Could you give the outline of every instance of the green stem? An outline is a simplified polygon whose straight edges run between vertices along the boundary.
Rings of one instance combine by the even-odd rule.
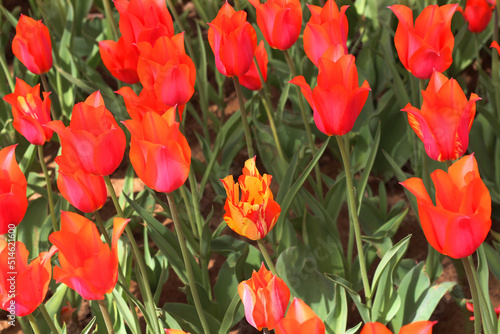
[[[469,284],[470,289],[472,297],[474,309],[474,334],[481,334],[481,323],[480,306],[476,288],[476,286],[474,283],[473,273],[472,272],[473,270],[466,258],[462,258],[462,262],[464,267]]]
[[[94,212],[94,216],[96,220],[97,224],[97,226],[101,234],[103,234],[106,242],[109,246],[111,250],[112,242],[105,228],[104,224],[100,215],[98,211],[97,210]]]
[[[43,145],[37,145],[40,164],[42,168],[45,177],[47,189],[48,200],[49,204],[49,208],[51,220],[52,222],[53,230],[56,231],[58,230],[58,226],[55,214],[52,189],[51,182],[46,163],[45,164],[44,158]]]
[[[170,206],[172,217],[180,246],[186,269],[189,284],[195,305],[196,309],[202,325],[205,334],[209,334],[210,333],[209,329],[201,303],[199,298],[195,280],[190,261],[186,244],[186,242],[180,223],[178,216],[177,209],[175,202],[173,198],[172,193],[166,193],[169,206]]]
[[[112,323],[106,304],[104,300],[97,300],[98,304],[102,314],[107,330],[108,333],[114,334],[113,324]]]
[[[253,158],[255,156],[253,147],[249,125],[247,118],[246,111],[240,85],[239,82],[238,77],[234,76],[233,77],[233,81],[238,99],[240,110],[244,131],[247,146],[248,154],[249,158]]]
[[[13,80],[3,55],[1,55],[0,58],[0,66],[1,66],[9,85],[11,91],[13,92],[15,89],[15,85],[14,80]]]
[[[185,188],[184,190],[185,185],[184,185],[179,188],[186,210],[188,214],[188,218],[190,223],[191,228],[194,238],[199,239],[200,237],[197,228],[196,223],[194,220],[193,214],[191,211],[192,208],[190,204],[189,206],[189,201],[186,192]]]
[[[256,241],[262,254],[264,258],[266,263],[273,275],[278,275],[277,272],[277,271],[269,254],[264,244],[262,239],[260,239]]]
[[[270,106],[266,100],[264,91],[261,91],[259,92],[262,98],[263,105],[269,120],[269,122],[271,129],[276,145],[280,159],[285,162],[286,161],[283,153],[279,139],[274,121],[274,118],[272,113],[270,109]]]
[[[110,4],[108,0],[102,0],[105,12],[106,17],[109,25],[111,29],[112,35],[113,40],[117,41],[119,36],[118,31],[116,26],[116,22],[114,18]]]
[[[344,141],[342,136],[336,136],[337,141],[339,146],[344,166],[347,186],[348,204],[354,230],[356,244],[357,248],[361,274],[367,306],[371,309],[371,293],[368,278],[365,259],[361,237],[361,231],[357,209],[357,205],[354,193],[353,177],[352,176],[350,162],[350,158],[346,149]]]
[[[314,142],[305,107],[302,94],[299,86],[294,85],[295,87],[298,98],[301,114],[306,132],[309,145],[313,156],[314,156],[316,152],[316,148]],[[293,78],[297,76],[295,66],[288,52],[288,50],[284,50],[283,53],[290,70]],[[321,174],[320,169],[318,163],[315,166],[315,172],[317,184],[318,185],[319,197],[321,198],[323,197],[322,190]]]
[[[44,303],[41,303],[38,307],[42,314],[49,327],[53,333],[55,333],[59,334],[60,332],[56,327],[46,308]]]
[[[477,273],[474,266],[472,256],[468,256],[467,260],[471,271],[473,280],[479,301],[480,309],[484,327],[485,329],[485,334],[490,334],[488,333],[495,334],[494,328],[493,321],[490,314],[488,304],[489,303],[486,299],[483,293]]]
[[[27,317],[32,328],[35,334],[41,334],[41,333],[34,317],[33,316],[32,312],[31,314],[27,315]]]
[[[192,205],[194,209],[195,219],[196,224],[198,229],[198,235],[201,236],[202,234],[203,226],[204,222],[201,217],[200,215],[199,204],[200,196],[199,194],[201,190],[200,189],[198,185],[194,174],[193,169],[191,169],[188,178],[190,185],[192,196]]]

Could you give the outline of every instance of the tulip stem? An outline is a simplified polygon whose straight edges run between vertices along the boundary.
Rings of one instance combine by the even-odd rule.
[[[114,334],[114,331],[112,323],[106,304],[104,300],[97,300],[98,304],[102,314],[107,330],[108,333]]]
[[[167,198],[170,208],[176,232],[180,246],[182,255],[186,267],[186,271],[190,288],[197,312],[199,317],[205,334],[210,333],[209,329],[201,303],[199,298],[195,280],[190,261],[188,254],[185,237],[182,230],[178,216],[177,209],[172,193],[166,193]]]
[[[262,239],[260,239],[256,241],[262,254],[264,258],[267,265],[271,271],[273,275],[278,275],[277,271],[269,254],[266,248]]]
[[[0,66],[1,66],[9,85],[9,87],[11,91],[15,91],[15,84],[13,80],[5,60],[4,57],[3,53],[1,56],[0,54]]]
[[[127,224],[125,228],[126,233],[133,251],[134,256],[139,267],[140,275],[142,279],[142,285],[138,284],[144,289],[141,289],[141,293],[144,299],[148,312],[151,317],[152,332],[155,333],[159,333],[160,330],[157,319],[156,307],[154,303],[154,300],[152,295],[146,268],[143,257],[140,251],[136,242],[132,231],[128,224]],[[119,204],[114,188],[108,175],[103,176],[107,187],[119,217],[125,218],[122,210]]]
[[[54,232],[58,230],[58,226],[56,218],[55,213],[51,183],[50,177],[48,171],[47,166],[44,159],[43,145],[37,145],[40,164],[42,168],[45,177],[47,189],[48,200],[50,215]]]
[[[468,280],[474,307],[474,334],[481,334],[481,323],[480,306],[476,286],[474,283],[474,279],[472,271],[473,270],[466,258],[462,258],[462,261],[466,274]]]
[[[495,333],[493,322],[491,318],[491,314],[488,309],[488,302],[485,297],[482,290],[479,279],[477,275],[473,261],[472,256],[467,257],[468,262],[472,275],[473,280],[479,301],[480,309],[483,322],[485,330],[485,334],[491,333],[491,334]]]
[[[59,334],[60,332],[56,327],[46,308],[44,303],[41,303],[38,307],[48,325],[50,329],[53,333]]]
[[[237,76],[233,76],[233,81],[235,88],[239,104],[240,110],[244,131],[247,146],[248,154],[249,158],[253,158],[255,156],[253,147],[252,143],[251,134],[247,118],[246,111],[240,85],[239,80]]]
[[[96,220],[98,228],[99,229],[101,234],[103,234],[106,242],[109,246],[111,250],[112,244],[112,242],[105,228],[104,224],[100,215],[98,211],[97,210],[94,212],[94,216]]]
[[[306,132],[309,145],[313,156],[315,155],[316,149],[315,145],[308,119],[306,112],[302,94],[299,86],[295,86],[296,91],[298,98],[300,110]],[[315,172],[319,195],[320,198],[323,198],[321,175],[320,169],[317,163],[314,168],[315,168]],[[295,66],[287,50],[283,50],[284,55],[287,63],[289,67],[293,78],[297,76]]]
[[[35,334],[41,334],[40,330],[32,313],[28,315],[27,316],[27,317],[32,328]]]
[[[346,179],[348,200],[348,205],[351,216],[351,221],[353,225],[360,267],[361,274],[367,306],[371,309],[371,293],[368,278],[365,259],[361,237],[361,231],[357,209],[357,205],[354,193],[353,177],[351,172],[350,159],[346,149],[344,140],[342,136],[336,136],[344,166]]]
[[[104,8],[106,17],[111,30],[113,40],[116,41],[118,40],[118,35],[119,37],[118,31],[116,26],[116,22],[114,18],[110,4],[108,0],[104,0],[102,1]]]

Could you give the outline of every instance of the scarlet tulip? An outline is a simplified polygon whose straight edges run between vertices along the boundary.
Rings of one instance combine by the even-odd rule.
[[[102,60],[105,66],[115,78],[126,83],[131,84],[139,82],[139,77],[137,73],[137,65],[139,57],[139,52],[134,44],[129,43],[121,36],[117,42],[111,40],[99,41],[99,49]]]
[[[472,93],[468,101],[466,97],[456,80],[452,79],[448,79],[442,74],[435,71],[430,80],[426,90],[422,91],[423,99],[423,103],[420,110],[408,104],[402,110],[408,112],[408,117],[409,123],[417,135],[424,142],[425,149],[430,158],[440,161],[455,160],[464,154],[467,149],[469,141],[469,132],[475,115],[476,109],[475,102],[481,99],[476,94]]]
[[[265,268],[263,262],[258,272],[254,270],[251,279],[241,282],[238,286],[238,292],[244,306],[246,319],[248,323],[260,331],[264,328],[271,330],[275,328],[277,323],[283,318],[289,302],[290,296],[290,291],[285,282]]]
[[[173,118],[176,110],[172,107],[164,104],[157,99],[153,92],[143,89],[142,89],[138,97],[131,88],[126,86],[115,92],[123,97],[128,114],[134,120],[141,122],[144,116],[148,112],[154,112],[160,115],[167,113],[171,113]],[[178,107],[181,118],[182,120],[182,112],[185,105],[183,105]]]
[[[345,12],[349,6],[342,6],[339,11],[338,7],[334,0],[328,0],[323,7],[312,5],[307,5],[311,13],[311,17],[304,30],[303,39],[305,52],[309,59],[317,66],[320,58],[332,45],[338,44],[342,46],[346,55],[347,52],[348,21]]]
[[[500,54],[500,45],[495,41],[493,41],[490,46],[490,48],[494,48],[496,49],[498,54]]]
[[[20,241],[10,242],[0,239],[0,308],[10,313],[21,317],[31,314],[44,300],[47,293],[52,274],[51,258],[58,249],[54,246],[47,252],[43,252],[28,265],[28,259],[29,253],[24,244]]]
[[[278,322],[275,332],[277,334],[324,334],[326,330],[323,322],[314,312],[311,308],[300,299],[294,298],[285,317]]]
[[[257,39],[255,30],[250,23],[246,21],[247,13],[241,10],[236,12],[232,6],[226,2],[219,11],[215,19],[209,25],[208,40],[215,57],[216,66],[220,73],[228,77],[235,76],[240,76],[246,73],[253,61],[254,52],[257,44]]]
[[[263,84],[260,78],[258,70],[254,61],[248,71],[243,75],[239,77],[240,84],[247,88],[251,90],[257,91],[261,89]],[[268,57],[267,52],[264,46],[264,42],[261,41],[255,50],[255,57],[264,81],[265,82],[267,81],[267,77]]]
[[[40,83],[32,87],[22,80],[16,77],[16,84],[14,92],[5,96],[4,100],[12,106],[12,111],[14,119],[13,124],[14,128],[26,138],[31,143],[35,145],[43,145],[46,141],[50,141],[53,133],[49,128],[41,127],[45,124],[51,121],[50,111],[51,103],[49,96],[50,93],[43,92],[43,102],[40,96]]]
[[[283,50],[289,49],[297,40],[300,34],[302,23],[302,10],[300,0],[269,0],[265,3],[260,3],[260,0],[248,0],[256,9],[257,19],[257,23],[265,39],[272,48]]]
[[[170,112],[166,113],[162,116],[154,112],[147,112],[141,121],[133,120],[124,121],[124,123],[131,133],[130,156],[130,160],[134,169],[141,180],[149,187],[157,191],[169,193],[177,189],[184,184],[189,174],[191,158],[191,150],[186,139],[179,130],[179,123],[174,121],[174,113]]]
[[[21,14],[21,16],[16,27],[16,34],[12,42],[12,52],[28,69],[30,71],[35,74],[42,74],[48,72],[52,66],[53,62],[52,57],[52,51],[50,35],[48,29],[41,21],[42,20],[37,21],[27,16]]]
[[[224,208],[226,212],[224,215],[224,219],[228,226],[235,232],[252,240],[258,240],[264,238],[275,225],[281,211],[279,204],[274,201],[272,192],[270,187],[272,176],[265,174],[261,176],[255,165],[255,157],[245,162],[245,166],[242,171],[244,173],[238,179],[239,183],[235,183],[232,174],[221,180],[227,193],[227,197]],[[241,187],[241,199],[239,193]]]
[[[472,302],[471,304],[468,300],[466,303],[466,309],[471,312],[474,312],[474,307]],[[500,313],[500,306],[496,307],[498,308],[493,308],[498,320]],[[470,321],[474,321],[475,319],[475,317],[474,316],[470,316],[469,319]]]
[[[426,6],[413,25],[413,13],[411,9],[403,5],[394,5],[389,7],[399,19],[399,22],[394,39],[397,52],[400,60],[406,69],[419,79],[426,79],[430,78],[434,69],[438,72],[442,72],[449,68],[452,62],[452,52],[454,45],[454,36],[451,30],[451,20],[458,4],[450,4],[441,6],[433,5]]]
[[[66,156],[69,162],[74,160],[75,164],[80,166],[86,173],[106,176],[112,174],[123,159],[126,143],[125,135],[116,122],[111,112],[107,110],[100,92],[94,92],[84,102],[78,103],[74,106],[71,121],[69,127],[65,127],[61,121],[52,121],[47,126],[59,134],[61,140],[62,150],[62,155]]]
[[[370,89],[368,82],[365,80],[360,88],[358,82],[358,74],[355,62],[355,57],[351,55],[343,55],[343,47],[337,44],[333,46],[324,53],[330,58],[323,57],[318,60],[319,70],[317,85],[312,91],[303,76],[298,76],[292,79],[290,83],[300,86],[302,93],[312,108],[315,122],[319,130],[329,136],[336,135],[343,135],[347,133],[351,130],[365,103]]]
[[[23,218],[27,210],[28,202],[26,197],[27,185],[26,179],[15,159],[15,149],[16,145],[11,146],[0,149],[0,234],[6,234],[12,227],[12,225],[17,226]]]
[[[114,218],[113,225],[112,245],[103,243],[95,225],[89,220],[75,213],[61,211],[61,230],[49,235],[49,239],[59,250],[59,266],[54,267],[54,278],[57,282],[61,282],[77,292],[84,298],[90,300],[103,300],[105,294],[110,293],[114,288],[118,279],[118,265],[117,246],[118,240],[130,219]]]
[[[436,205],[434,205],[421,179],[417,178],[411,178],[401,183],[406,189],[416,196],[420,220],[424,234],[431,246],[441,253],[457,259],[469,256],[480,246],[485,239],[491,227],[491,198],[489,192],[480,177],[476,160],[473,155],[468,155],[455,162],[449,169],[447,173],[439,169],[434,171],[431,175],[436,191]]]
[[[404,326],[400,328],[399,334],[432,334],[432,328],[438,321],[416,321],[418,322],[411,323]],[[369,322],[364,325],[362,330],[360,334],[392,334],[392,332],[384,325],[378,322]]]
[[[489,23],[491,19],[494,6],[490,5],[486,0],[467,0],[463,14],[465,21],[468,22],[468,28],[471,32],[475,33],[479,33],[485,30]]]

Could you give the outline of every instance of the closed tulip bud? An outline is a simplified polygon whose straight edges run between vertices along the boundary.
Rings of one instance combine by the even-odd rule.
[[[243,75],[239,77],[240,84],[248,89],[252,90],[257,91],[261,89],[263,85],[256,64],[257,63],[265,83],[267,79],[268,57],[267,52],[264,46],[264,42],[262,40],[255,50],[255,58],[256,62],[253,62],[248,71]]]
[[[51,101],[49,97],[49,93],[43,92],[43,102],[40,96],[40,83],[32,87],[22,80],[16,77],[16,85],[13,93],[4,96],[4,100],[12,106],[12,111],[14,119],[13,124],[14,128],[26,138],[31,143],[35,145],[43,145],[46,141],[50,141],[53,131],[48,128],[42,126],[51,121],[50,109],[51,105]]]
[[[455,162],[446,172],[439,169],[435,170],[431,175],[436,191],[436,205],[434,205],[421,179],[417,178],[411,178],[401,183],[406,189],[416,196],[418,205],[418,212],[423,231],[428,241],[434,249],[443,254],[458,259],[471,255],[484,241],[491,227],[491,198],[488,190],[480,177],[476,160],[473,155],[468,155]]]
[[[404,326],[400,328],[399,334],[432,334],[432,328],[438,321],[418,321]],[[377,322],[369,322],[364,325],[362,330],[361,330],[360,334],[393,334],[386,326],[381,323]]]
[[[476,110],[475,102],[481,99],[476,94],[472,93],[468,101],[463,91],[456,80],[447,78],[442,74],[435,71],[429,82],[427,89],[422,91],[423,101],[422,106],[420,110],[408,104],[402,111],[406,111],[408,115],[409,124],[424,144],[426,152],[430,158],[438,161],[455,160],[464,154],[467,149],[469,142],[469,132],[473,122]]]
[[[261,176],[255,165],[255,157],[246,161],[243,170],[243,174],[238,179],[239,183],[235,183],[232,174],[221,180],[227,193],[227,197],[224,208],[226,212],[224,215],[224,219],[228,226],[235,232],[252,240],[258,240],[264,238],[275,225],[281,211],[279,204],[274,201],[270,187],[272,176],[265,174]],[[241,199],[240,196],[240,188],[241,190]]]
[[[57,282],[61,282],[79,293],[86,300],[103,300],[105,294],[112,292],[118,280],[118,240],[130,219],[114,218],[113,225],[112,246],[103,242],[95,224],[77,213],[61,211],[61,230],[49,235],[49,239],[59,250],[59,265],[54,268],[54,278]]]
[[[52,52],[51,41],[48,29],[41,21],[42,20],[37,21],[27,16],[21,14],[21,16],[16,27],[16,34],[12,42],[12,52],[28,69],[30,71],[35,74],[42,74],[48,72],[52,66],[53,62],[52,57]]]
[[[286,317],[280,320],[275,330],[275,334],[325,334],[326,329],[323,322],[314,312],[311,308],[300,299],[294,298],[287,312]]]
[[[248,323],[260,331],[263,327],[271,330],[275,328],[278,321],[283,318],[289,302],[290,296],[290,291],[285,282],[265,268],[263,262],[258,272],[254,270],[251,279],[241,282],[238,286],[238,292],[244,306],[246,319]]]
[[[451,21],[458,4],[449,4],[444,6],[431,5],[427,6],[417,18],[414,25],[413,20],[413,13],[411,9],[403,5],[394,5],[389,7],[399,19],[399,22],[394,39],[399,58],[404,67],[416,77],[420,79],[429,79],[434,71],[442,72],[449,68],[452,62],[452,52],[454,45],[454,36],[451,30]]]
[[[475,33],[479,33],[485,30],[489,23],[491,19],[494,6],[490,5],[486,0],[467,0],[465,7],[465,10],[462,10],[459,6],[459,9],[462,13],[466,22],[468,22],[468,28],[471,32]]]
[[[302,23],[302,8],[299,0],[269,0],[265,3],[260,3],[260,0],[248,0],[256,8],[257,18],[257,23],[265,39],[272,48],[283,50],[289,49],[297,40],[300,34]]]

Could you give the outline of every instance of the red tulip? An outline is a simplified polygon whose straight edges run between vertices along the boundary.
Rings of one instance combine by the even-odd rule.
[[[287,50],[296,42],[300,34],[302,23],[302,10],[300,0],[269,0],[265,3],[261,5],[260,0],[248,0],[256,8],[257,18],[257,23],[265,39],[271,47],[281,50]]]
[[[16,145],[11,146],[0,149],[0,234],[6,234],[13,226],[17,226],[22,220],[27,210],[28,202],[26,197],[27,185],[26,179],[15,159],[15,149]]]
[[[141,180],[149,187],[157,191],[169,193],[177,189],[184,184],[189,174],[191,158],[191,150],[186,139],[179,130],[179,123],[174,121],[173,112],[166,113],[162,116],[153,112],[149,112],[144,115],[142,121],[132,120],[123,121],[131,133],[130,156],[130,160],[134,169]]]
[[[427,89],[422,91],[423,101],[422,107],[420,110],[408,104],[402,110],[408,112],[408,118],[410,125],[424,144],[426,152],[432,159],[440,161],[455,160],[464,154],[467,149],[469,141],[469,132],[475,115],[476,109],[475,102],[481,99],[476,94],[472,93],[468,101],[466,97],[456,80],[452,79],[448,79],[442,74],[435,71],[429,82]]]
[[[43,252],[28,265],[28,259],[29,253],[24,244],[20,241],[10,242],[0,239],[0,308],[14,315],[22,317],[31,314],[44,300],[47,293],[52,274],[51,257],[57,252],[57,248],[53,246],[49,252]]]
[[[13,124],[14,128],[26,138],[31,143],[35,145],[43,145],[46,141],[50,141],[53,133],[49,128],[41,127],[45,124],[51,121],[50,109],[51,105],[51,101],[49,97],[49,93],[43,92],[43,102],[40,96],[40,83],[32,87],[22,80],[16,77],[16,85],[13,93],[4,96],[4,100],[12,106],[12,111],[14,119]]]
[[[12,51],[17,58],[34,74],[40,74],[48,72],[53,65],[51,41],[48,29],[41,21],[42,20],[37,21],[27,16],[21,14],[21,16],[16,27],[16,34],[12,42]]]
[[[436,206],[432,201],[425,188],[422,180],[418,178],[411,178],[401,183],[409,191],[416,196],[420,220],[424,234],[431,246],[441,253],[457,259],[469,256],[480,246],[485,239],[491,227],[491,198],[489,192],[480,177],[476,160],[472,154],[462,158],[451,166],[447,173],[439,169],[434,171],[431,175],[436,191]]]
[[[110,111],[106,109],[100,92],[95,92],[88,97],[85,102],[78,103],[74,106],[71,121],[69,127],[65,127],[61,121],[52,121],[47,126],[59,134],[61,140],[62,154],[67,157],[68,161],[74,160],[76,165],[80,165],[84,172],[91,174],[107,176],[113,173],[119,165],[123,158],[126,144],[125,136],[123,132],[119,127]]]
[[[400,60],[406,69],[419,79],[426,79],[430,78],[434,69],[438,72],[442,72],[449,68],[452,62],[452,52],[454,45],[454,38],[451,28],[451,20],[458,4],[450,4],[442,6],[432,5],[427,6],[417,18],[414,26],[413,21],[413,13],[411,9],[403,5],[394,5],[389,7],[395,14],[398,18],[399,22],[394,39],[397,52]]]
[[[466,301],[466,309],[471,312],[474,312],[474,307],[472,302]],[[498,308],[493,308],[498,320],[500,313],[500,306],[496,307]],[[475,319],[475,317],[474,316],[470,316],[469,319],[470,321],[474,321]]]
[[[142,89],[138,97],[130,87],[123,87],[115,92],[123,97],[128,114],[134,120],[141,122],[145,114],[149,112],[154,112],[160,115],[167,113],[172,113],[171,117],[175,117],[175,108],[164,104],[157,99],[153,92],[143,89]],[[178,106],[180,117],[182,120],[182,113],[185,105]]]
[[[463,12],[459,6],[459,9],[462,13],[466,22],[468,22],[468,28],[471,32],[475,33],[479,33],[485,30],[489,23],[491,19],[494,6],[490,5],[486,0],[467,0],[464,11]]]
[[[57,283],[61,282],[77,292],[84,298],[90,300],[103,300],[105,294],[112,292],[118,280],[118,265],[117,246],[118,240],[130,219],[114,218],[113,223],[113,233],[111,246],[102,242],[101,237],[95,225],[89,220],[75,213],[61,211],[61,230],[49,235],[49,239],[59,250],[59,266],[54,267],[54,278]]]
[[[99,41],[99,49],[102,60],[105,66],[115,78],[126,83],[131,84],[139,82],[139,77],[137,73],[137,65],[139,57],[139,52],[135,45],[130,44],[122,38],[121,36],[117,42],[111,40]]]
[[[346,55],[347,52],[348,21],[345,12],[349,6],[341,6],[340,12],[334,0],[328,0],[323,8],[313,5],[307,5],[311,13],[311,17],[304,30],[303,39],[305,52],[309,59],[317,66],[320,58],[332,45],[338,44],[342,46]]]
[[[324,334],[326,330],[323,322],[314,312],[311,308],[300,299],[294,298],[285,317],[280,320],[275,330],[275,334]]]
[[[235,232],[252,240],[258,240],[264,238],[275,225],[281,211],[279,204],[274,201],[272,192],[270,187],[272,176],[265,174],[261,176],[255,165],[255,157],[246,161],[243,170],[243,174],[238,178],[239,183],[235,183],[232,174],[221,180],[227,193],[227,197],[224,208],[226,212],[224,215],[224,219],[228,226]],[[242,193],[240,199],[240,187]]]
[[[254,52],[257,44],[257,39],[255,30],[250,23],[246,21],[247,14],[242,10],[235,12],[234,8],[226,2],[219,11],[215,19],[209,25],[208,40],[215,57],[216,66],[220,73],[228,77],[235,76],[240,76],[246,73],[253,61]]]
[[[285,282],[265,268],[263,262],[258,272],[254,270],[251,279],[241,282],[238,286],[238,292],[244,306],[246,319],[248,323],[260,331],[263,327],[271,330],[275,328],[277,323],[283,318],[289,302],[290,296],[290,291]]]
[[[256,64],[253,62],[248,71],[243,75],[239,77],[239,81],[241,85],[251,90],[257,91],[261,89],[263,85],[261,80],[259,74]],[[267,81],[267,77],[268,57],[267,52],[264,46],[264,42],[261,41],[255,50],[255,57],[264,81],[265,82]]]
[[[432,328],[438,321],[418,321],[404,326],[400,328],[399,334],[432,334]],[[378,322],[369,322],[364,325],[362,330],[360,334],[392,334],[392,332],[384,325]]]
[[[496,49],[498,54],[500,54],[500,45],[495,41],[493,41],[490,46],[490,48],[494,48]]]
[[[349,132],[352,128],[366,101],[370,88],[366,79],[359,88],[357,69],[355,63],[355,57],[351,55],[342,55],[343,51],[342,46],[336,44],[324,54],[330,58],[323,57],[318,60],[319,69],[317,85],[312,91],[303,76],[298,76],[292,79],[290,83],[300,86],[303,94],[313,110],[315,123],[319,130],[329,136],[336,135],[343,135]]]

